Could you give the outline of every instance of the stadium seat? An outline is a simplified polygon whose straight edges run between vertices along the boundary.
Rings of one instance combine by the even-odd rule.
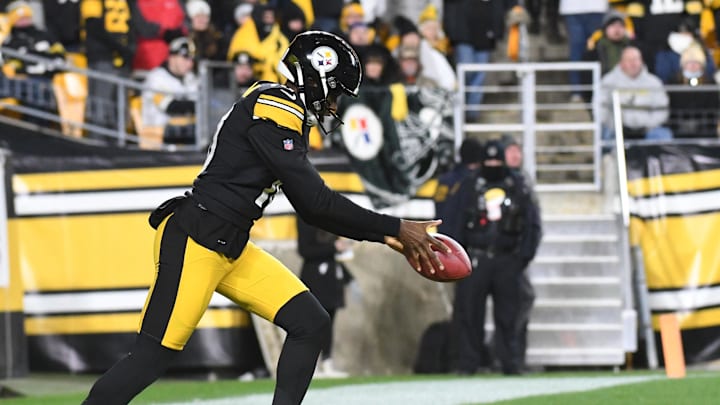
[[[63,134],[77,138],[83,137],[82,125],[84,121],[88,86],[86,76],[75,72],[64,72],[56,74],[53,78],[53,88],[59,115],[61,119],[61,129]]]
[[[140,149],[159,149],[163,142],[163,138],[164,128],[160,126],[144,126],[142,118],[142,100],[140,96],[132,96],[129,102],[130,108],[129,108],[131,119],[139,139],[138,141]]]

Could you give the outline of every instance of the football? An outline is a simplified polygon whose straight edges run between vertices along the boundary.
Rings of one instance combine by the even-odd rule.
[[[449,236],[441,233],[433,233],[432,236],[441,241],[451,249],[450,253],[439,251],[433,246],[432,248],[436,255],[443,264],[445,268],[444,270],[431,273],[430,269],[423,267],[419,273],[424,277],[430,280],[440,282],[449,282],[462,279],[470,275],[472,271],[472,266],[469,258],[464,248],[459,243]]]

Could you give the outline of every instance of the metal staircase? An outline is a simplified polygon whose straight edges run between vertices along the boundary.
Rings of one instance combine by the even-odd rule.
[[[623,317],[623,262],[620,252],[621,241],[618,237],[619,225],[614,215],[588,214],[583,215],[554,215],[543,218],[544,236],[538,254],[528,270],[536,292],[536,298],[529,325],[527,359],[529,365],[564,365],[568,366],[599,365],[617,366],[625,361]]]

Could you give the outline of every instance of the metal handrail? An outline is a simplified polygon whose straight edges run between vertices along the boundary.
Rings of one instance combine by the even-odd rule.
[[[522,132],[522,141],[524,166],[534,180],[537,176],[535,156],[537,132],[582,131],[592,132],[593,146],[593,182],[536,183],[536,187],[539,191],[600,190],[600,165],[601,143],[600,102],[599,97],[595,97],[588,103],[559,103],[555,105],[556,109],[571,110],[585,110],[589,108],[592,112],[590,120],[584,122],[538,123],[536,118],[537,112],[551,110],[551,105],[546,103],[537,103],[536,97],[540,89],[544,92],[550,91],[551,86],[537,84],[536,72],[559,72],[581,70],[590,71],[592,75],[592,85],[556,85],[555,92],[559,88],[577,91],[590,91],[596,95],[600,93],[600,65],[596,62],[546,62],[542,63],[511,63],[461,64],[457,65],[458,88],[456,93],[459,101],[455,108],[455,146],[458,151],[466,132],[494,133],[503,132]],[[503,104],[484,104],[469,106],[465,104],[465,94],[475,89],[480,89],[484,92],[487,87],[499,92],[503,88],[510,89],[521,98],[517,105]],[[465,79],[467,74],[481,72],[513,72],[521,79],[519,85],[508,86],[468,86]],[[486,123],[468,123],[463,118],[465,111],[489,111],[501,111],[520,112],[520,122]]]
[[[64,61],[60,63],[56,60],[26,53],[7,47],[0,47],[0,51],[6,57],[16,58],[25,62],[41,63],[56,69],[58,73],[63,72],[73,72],[94,79],[118,85],[117,98],[117,127],[112,129],[85,122],[77,122],[30,108],[14,105],[3,105],[3,108],[54,122],[70,124],[80,128],[109,138],[116,137],[118,146],[127,147],[127,140],[138,140],[137,136],[126,131],[126,114],[128,106],[127,89],[132,89],[140,92],[147,90],[162,94],[174,96],[184,96],[189,93],[151,88],[135,80],[117,77],[109,74],[78,67]],[[161,149],[170,151],[181,150],[197,150],[202,144],[198,126],[196,126],[195,145],[159,145]],[[201,109],[198,102],[196,103],[196,115]]]

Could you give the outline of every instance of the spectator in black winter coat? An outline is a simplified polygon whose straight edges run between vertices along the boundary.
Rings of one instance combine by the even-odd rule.
[[[43,0],[43,10],[46,16],[45,21],[47,31],[55,40],[60,42],[68,52],[79,52],[81,47],[80,30],[80,8],[79,1],[56,0]]]
[[[507,11],[518,3],[514,0],[492,0],[486,1],[464,0],[444,0],[443,26],[453,48],[454,60],[455,64],[468,63],[488,63],[492,52],[495,48],[497,41],[501,41],[505,34],[504,18]],[[477,90],[466,93],[466,102],[469,109],[466,114],[466,120],[475,122],[479,117],[479,113],[476,108],[482,101],[483,95],[481,91]],[[467,74],[466,85],[474,87],[482,86],[485,78],[484,72]]]
[[[315,20],[312,27],[313,29],[325,31],[333,33],[337,33],[340,31],[339,22],[340,17],[345,1],[343,0],[312,0],[312,4],[315,16]]]

